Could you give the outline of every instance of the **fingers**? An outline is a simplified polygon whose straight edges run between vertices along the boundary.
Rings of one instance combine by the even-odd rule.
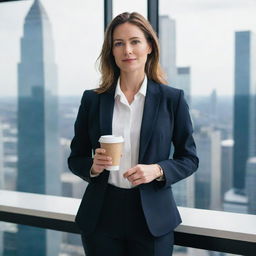
[[[96,154],[105,154],[106,152],[106,150],[102,148],[97,148],[95,151]]]
[[[105,151],[104,149],[102,150],[97,150],[97,152],[94,157],[94,161],[98,164],[105,165],[110,165],[112,164],[111,160],[112,162],[112,158],[106,155],[105,156]]]
[[[144,174],[139,165],[136,166],[130,169],[125,173],[124,172],[123,177],[128,179],[133,185],[138,185],[146,182]]]
[[[104,154],[106,153],[105,149],[99,148],[98,147],[95,151],[95,153],[93,161],[93,165],[92,167],[95,172],[100,173],[107,167],[112,165],[112,158]]]
[[[149,165],[145,165],[139,164],[129,170],[123,174],[123,177],[128,179],[132,184],[133,185],[139,185],[144,183],[148,183],[155,179],[156,177],[155,173],[156,167],[154,164]]]
[[[130,169],[122,175],[124,176],[122,177],[127,178],[133,174],[136,173],[137,169],[136,166]]]

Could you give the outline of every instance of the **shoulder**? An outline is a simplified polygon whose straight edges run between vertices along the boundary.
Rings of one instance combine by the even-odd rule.
[[[162,84],[153,82],[152,85],[154,85],[155,88],[158,88],[158,92],[159,90],[161,96],[161,100],[162,104],[167,104],[168,107],[170,111],[176,111],[178,107],[178,106],[183,105],[184,102],[185,104],[184,94],[183,90],[169,86],[169,85]]]
[[[95,90],[96,89],[91,89],[89,90],[85,90],[83,93],[83,94],[82,98],[86,98],[87,100],[87,98],[96,97],[99,95]]]
[[[90,104],[90,103],[95,101],[99,96],[99,94],[94,90],[96,89],[92,89],[88,90],[85,90],[83,93],[81,101],[82,104]]]
[[[180,99],[181,96],[182,98],[184,94],[183,90],[176,88],[172,87],[168,85],[157,83],[151,80],[150,81],[150,85],[151,83],[153,87],[158,88],[158,89],[162,95],[163,99],[165,99],[169,100],[176,101]]]
[[[179,99],[180,95],[184,94],[182,93],[184,92],[180,89],[175,88],[168,85],[162,84],[158,84],[160,89],[163,94],[169,97],[175,97],[173,98],[178,97]]]

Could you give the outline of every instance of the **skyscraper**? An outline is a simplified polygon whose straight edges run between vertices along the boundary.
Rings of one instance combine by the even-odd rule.
[[[198,156],[200,160],[200,164],[198,169],[196,173],[196,189],[195,207],[198,208],[205,209],[220,210],[222,205],[221,202],[221,182],[220,178],[221,174],[221,138],[220,131],[214,130],[210,127],[202,127],[201,130],[194,135],[196,144],[197,146]]]
[[[216,126],[218,124],[217,119],[217,93],[216,89],[214,89],[211,94],[210,97],[210,121],[213,126]]]
[[[164,70],[167,75],[167,79],[170,86],[175,87],[176,87],[177,68],[176,67],[176,29],[175,20],[171,19],[169,16],[165,15],[159,17],[159,28],[160,48],[161,52],[160,63]]]
[[[235,33],[235,88],[234,111],[234,152],[233,163],[234,173],[233,186],[236,193],[244,194],[245,182],[246,165],[249,155],[254,156],[256,144],[255,141],[255,105],[253,108],[254,101],[251,100],[256,90],[256,78],[255,71],[256,67],[255,63],[256,55],[256,46],[255,35],[250,31],[241,31]],[[250,140],[252,143],[248,144]]]
[[[246,193],[248,197],[248,213],[252,214],[256,214],[256,190],[255,186],[256,182],[256,157],[252,157],[250,158],[249,158],[247,163],[246,182]]]
[[[248,213],[248,197],[244,194],[240,194],[232,188],[225,193],[224,197],[223,210],[228,212],[243,213]]]
[[[234,141],[232,140],[223,140],[221,143],[221,157],[222,155],[221,162],[221,197],[224,198],[224,194],[233,187],[233,153]]]
[[[195,208],[195,176],[193,173],[193,175],[187,178],[186,179],[176,183],[173,186],[173,194],[176,202],[178,206]]]
[[[61,191],[60,172],[60,154],[58,122],[57,79],[57,68],[54,59],[54,49],[51,26],[47,13],[39,0],[35,0],[26,16],[24,26],[24,31],[21,41],[21,59],[18,65],[18,167],[17,190],[27,192],[60,195]],[[25,256],[30,255],[45,256],[58,255],[60,240],[60,235],[47,230],[37,229],[26,226],[19,226],[17,243],[17,250],[18,256]]]
[[[0,121],[0,189],[3,189],[4,187],[4,157],[3,142],[3,135],[2,131],[1,120]]]
[[[3,137],[2,133],[1,120],[0,121],[0,189],[4,189],[4,170],[3,166],[4,168],[3,161]],[[0,222],[0,255],[2,255],[3,251],[3,234],[1,226],[2,225]]]
[[[189,106],[191,102],[191,82],[190,67],[178,67],[177,70],[177,80],[176,87],[183,90],[185,95],[185,98]]]

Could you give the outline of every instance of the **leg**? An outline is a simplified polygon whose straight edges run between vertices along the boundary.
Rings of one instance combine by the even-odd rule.
[[[88,237],[82,234],[82,241],[84,249],[86,256],[101,256],[105,255],[118,256],[124,256],[124,246],[123,241],[119,240],[121,239],[114,238],[103,233],[98,231],[88,236]]]
[[[173,232],[172,232],[160,237],[153,237],[152,235],[151,239],[147,238],[147,239],[140,237],[130,240],[128,240],[127,245],[127,249],[126,251],[129,256],[172,256],[174,237]]]
[[[124,256],[125,251],[123,235],[123,221],[125,198],[125,194],[120,189],[109,186],[106,192],[105,196],[104,203],[100,216],[95,230],[89,236],[82,234],[82,240],[84,249],[87,256],[102,256],[106,255],[117,256]]]
[[[128,256],[171,256],[172,254],[174,240],[174,236],[173,231],[159,237],[154,237],[151,233],[146,222],[146,221],[141,204],[140,194],[135,191],[134,193],[129,193],[129,196],[127,196],[126,201],[127,205],[129,205],[129,211],[125,211],[125,225],[124,223],[126,238],[126,252]]]

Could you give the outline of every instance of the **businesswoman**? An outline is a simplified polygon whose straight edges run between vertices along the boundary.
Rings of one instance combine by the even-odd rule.
[[[142,15],[135,13],[123,13],[114,18],[107,29],[100,57],[101,82],[98,89],[84,91],[75,125],[75,134],[71,144],[71,152],[68,162],[71,171],[89,183],[86,190],[76,217],[76,222],[81,230],[84,249],[87,256],[171,256],[173,246],[173,230],[182,221],[173,198],[171,185],[191,175],[198,168],[198,161],[195,144],[192,135],[192,127],[187,104],[184,99],[183,91],[166,85],[159,63],[159,47],[157,37],[150,24]],[[108,171],[104,169],[111,164],[111,159],[100,146],[99,141],[100,135],[111,135],[124,136],[124,146],[119,171]],[[174,154],[170,158],[171,142],[174,146]]]

